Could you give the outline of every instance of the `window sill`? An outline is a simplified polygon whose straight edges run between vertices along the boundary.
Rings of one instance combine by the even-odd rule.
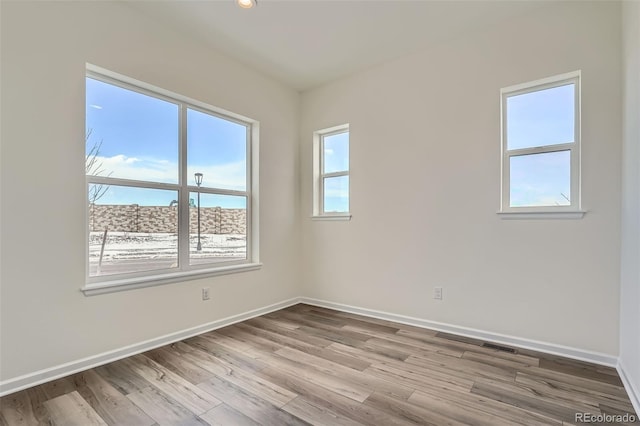
[[[315,215],[310,218],[314,221],[350,221],[353,215],[349,214],[344,214],[336,215],[338,214],[334,215]]]
[[[506,220],[517,220],[540,219],[544,220],[555,219],[582,219],[587,212],[585,211],[557,211],[553,212],[547,211],[541,211],[537,212],[497,212],[501,219]]]
[[[122,291],[167,284],[184,281],[242,272],[257,270],[262,267],[262,263],[245,263],[247,264],[232,265],[220,267],[213,269],[196,270],[144,277],[140,277],[115,280],[98,283],[87,284],[80,289],[86,296],[91,296]]]

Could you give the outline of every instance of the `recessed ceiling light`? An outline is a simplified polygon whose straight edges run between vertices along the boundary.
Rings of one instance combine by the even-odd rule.
[[[257,0],[237,0],[237,4],[242,8],[248,9],[253,7],[256,6],[257,6]]]

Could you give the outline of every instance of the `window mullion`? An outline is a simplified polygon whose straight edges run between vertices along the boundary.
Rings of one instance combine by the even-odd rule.
[[[189,194],[187,168],[187,109],[183,103],[180,107],[179,132],[179,168],[180,182],[178,228],[178,249],[179,269],[184,270],[189,269],[189,241],[190,227]]]
[[[225,195],[246,197],[249,195],[249,191],[229,190],[225,189],[215,188],[200,187],[199,190],[201,194],[205,194]],[[187,185],[186,188],[187,191],[197,192],[199,187],[192,185]],[[189,175],[188,178],[192,178]]]
[[[509,156],[516,156],[545,153],[562,151],[573,150],[576,145],[575,141],[570,143],[559,144],[553,145],[549,145],[538,147],[517,149],[505,150],[505,154]]]
[[[349,171],[340,171],[338,172],[334,172],[322,174],[322,178],[329,178],[336,177],[347,176],[349,175]]]
[[[87,183],[92,184],[112,185],[139,188],[159,189],[166,190],[172,190],[176,191],[180,189],[180,184],[175,184],[147,181],[143,181],[102,176],[97,176],[87,175]]]

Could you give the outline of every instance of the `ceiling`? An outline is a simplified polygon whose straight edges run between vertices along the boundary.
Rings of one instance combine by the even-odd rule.
[[[128,5],[151,17],[203,41],[215,49],[298,90],[303,91],[367,68],[423,49],[461,34],[487,26],[544,5],[542,1],[495,1],[365,0],[259,0],[259,6],[247,10],[237,7],[235,0],[175,1],[127,1]]]

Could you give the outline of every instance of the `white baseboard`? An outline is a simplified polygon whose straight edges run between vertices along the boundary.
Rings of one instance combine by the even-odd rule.
[[[632,381],[626,372],[625,365],[622,359],[619,357],[617,368],[618,373],[624,385],[626,391],[636,412],[636,416],[640,416],[640,389],[637,388],[636,385],[640,385]]]
[[[458,335],[515,347],[532,350],[611,367],[616,367],[619,361],[616,356],[550,343],[533,340],[486,331],[412,317],[332,302],[312,298],[302,297],[299,302],[375,318],[381,319]]]
[[[92,368],[213,330],[291,306],[299,303],[303,303],[396,322],[502,344],[566,357],[617,368],[637,412],[639,412],[638,393],[625,374],[624,368],[615,356],[549,343],[537,341],[417,318],[306,297],[298,297],[187,329],[162,336],[132,345],[38,371],[4,381],[0,381],[0,396],[5,395]]]
[[[162,336],[118,349],[63,364],[0,382],[0,396],[8,394],[82,371],[102,365],[127,357],[194,336],[223,327],[297,304],[301,298],[293,298],[284,301],[201,325]]]

